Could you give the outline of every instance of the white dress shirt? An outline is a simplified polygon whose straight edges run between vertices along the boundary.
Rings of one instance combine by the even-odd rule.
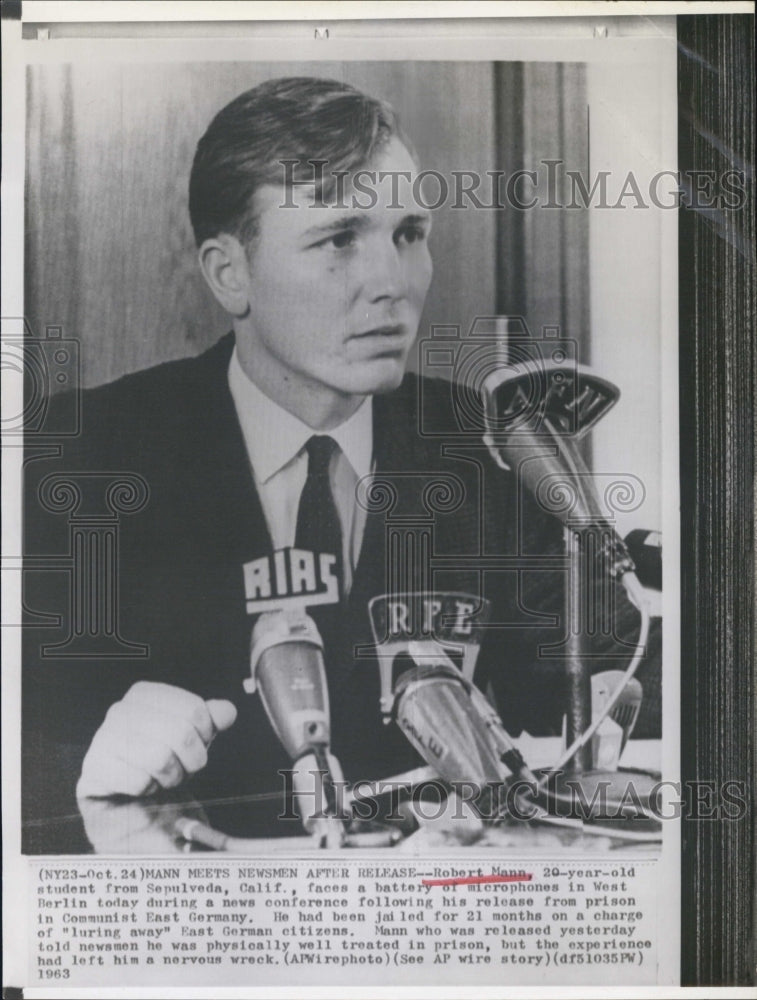
[[[283,548],[294,544],[300,496],[307,477],[308,459],[305,444],[312,435],[319,433],[271,400],[244,374],[235,349],[232,355],[228,376],[230,389],[242,430],[255,482],[274,548]],[[360,551],[366,522],[366,511],[355,501],[355,489],[359,480],[371,473],[373,444],[372,398],[368,396],[352,416],[339,426],[326,433],[338,443],[330,467],[330,481],[342,528],[344,589],[349,592]]]

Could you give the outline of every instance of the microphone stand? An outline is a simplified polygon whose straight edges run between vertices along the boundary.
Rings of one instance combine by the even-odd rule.
[[[563,532],[569,565],[568,580],[564,603],[568,634],[565,646],[566,696],[566,749],[558,762],[538,784],[548,783],[556,801],[573,807],[579,795],[583,805],[588,800],[596,810],[595,802],[612,815],[598,818],[618,820],[643,819],[659,824],[658,817],[651,813],[650,794],[656,779],[646,772],[627,772],[594,768],[591,738],[611,710],[636,670],[645,652],[649,623],[647,600],[635,574],[632,561],[624,545],[611,526],[569,519]],[[629,665],[601,714],[592,722],[591,670],[589,666],[591,622],[596,622],[611,605],[603,599],[603,589],[615,579],[622,583],[641,615],[639,639]]]
[[[582,625],[583,612],[591,596],[587,572],[584,572],[584,546],[582,542],[587,538],[567,524],[563,531],[565,549],[569,564],[568,580],[564,596],[564,620],[567,624],[568,633],[565,649],[566,697],[566,747],[570,747],[589,727],[591,720],[591,675],[586,658],[588,647],[587,637]],[[565,764],[565,771],[573,775],[590,770],[592,766],[592,753],[591,742],[583,743]]]

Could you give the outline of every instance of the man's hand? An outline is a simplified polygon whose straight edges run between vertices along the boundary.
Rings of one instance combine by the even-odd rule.
[[[122,700],[112,705],[88,749],[76,791],[78,798],[124,795],[136,797],[152,794],[159,789],[176,787],[188,776],[202,769],[208,761],[207,749],[217,733],[228,728],[234,723],[237,713],[233,704],[225,700],[207,700],[178,687],[161,683],[141,681],[133,685]]]
[[[190,800],[182,803],[172,802],[157,802],[152,799],[122,799],[83,797],[78,802],[86,836],[96,853],[120,856],[126,854],[169,854],[184,853],[185,842],[177,832],[177,820],[199,820],[203,823],[208,823],[207,817],[199,803]]]

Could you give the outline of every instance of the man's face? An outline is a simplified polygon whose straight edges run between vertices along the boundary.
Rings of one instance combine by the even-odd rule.
[[[258,236],[248,267],[247,288],[250,311],[237,329],[240,356],[249,376],[274,398],[280,398],[283,379],[291,389],[328,396],[356,396],[390,390],[400,383],[416,333],[433,269],[426,238],[431,225],[428,212],[411,203],[412,179],[417,171],[407,148],[393,138],[366,168],[372,171],[410,172],[411,180],[400,176],[393,198],[391,177],[362,181],[375,192],[375,207],[354,207],[353,196],[366,206],[371,198],[354,190],[348,177],[336,204],[337,193],[316,204],[313,187],[297,187],[286,193],[291,207],[281,208],[285,195],[280,186],[265,185],[256,194]]]

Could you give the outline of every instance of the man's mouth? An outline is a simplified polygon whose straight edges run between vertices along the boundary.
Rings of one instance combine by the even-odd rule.
[[[407,327],[401,323],[397,325],[390,325],[382,326],[359,332],[353,335],[353,339],[383,338],[381,339],[391,340],[405,337],[407,333]]]

